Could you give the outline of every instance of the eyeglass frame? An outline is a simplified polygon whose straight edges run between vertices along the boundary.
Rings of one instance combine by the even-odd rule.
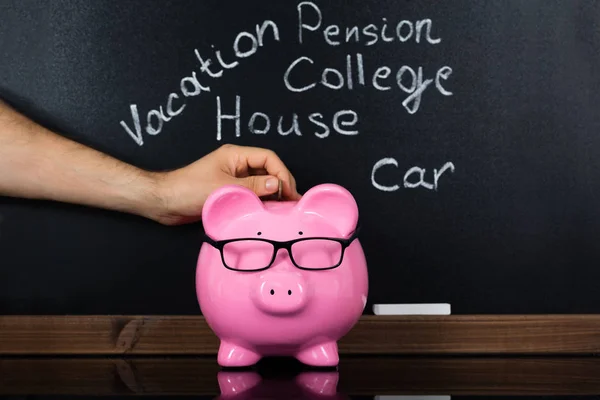
[[[264,271],[272,267],[275,260],[280,249],[285,249],[293,265],[299,269],[309,271],[322,271],[331,270],[337,268],[342,264],[346,250],[358,236],[360,229],[358,225],[348,238],[320,237],[308,237],[298,238],[286,241],[279,241],[262,238],[238,238],[219,240],[214,239],[205,233],[205,242],[219,251],[223,265],[226,269],[237,272],[257,272]],[[265,242],[270,244],[274,247],[272,259],[267,266],[259,269],[245,270],[241,270],[229,267],[225,261],[224,252],[224,246],[229,243],[248,240]],[[312,240],[327,240],[334,241],[341,244],[342,248],[339,260],[337,264],[333,266],[325,268],[307,268],[299,266],[294,259],[291,249],[293,244],[304,241],[310,241]]]

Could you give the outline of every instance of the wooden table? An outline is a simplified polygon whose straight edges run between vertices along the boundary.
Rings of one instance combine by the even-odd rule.
[[[515,355],[589,355],[600,354],[600,315],[461,315],[439,316],[381,316],[365,315],[339,343],[340,353],[346,355]],[[218,341],[202,316],[91,316],[0,316],[0,355],[215,355],[218,348]]]
[[[472,395],[598,395],[600,391],[600,359],[592,357],[580,358],[521,358],[383,357],[342,357],[338,368],[326,369],[310,369],[288,359],[274,359],[263,361],[253,368],[230,370],[219,368],[213,357],[156,358],[6,358],[0,359],[0,395],[200,395],[216,397],[220,392],[218,377],[243,381],[261,379],[262,390],[269,390],[269,382],[277,382],[277,388],[291,391],[298,376],[309,376],[310,381],[337,385],[337,396],[420,395],[441,395],[445,396]]]
[[[157,395],[182,394],[215,398],[221,394],[219,379],[240,382],[244,385],[256,384],[246,397],[226,397],[232,400],[263,398],[278,391],[296,393],[307,385],[315,388],[334,387],[336,395],[319,399],[349,398],[347,396],[420,395],[455,396],[464,395],[599,395],[600,388],[600,315],[531,315],[527,316],[451,316],[387,317],[365,316],[340,343],[341,362],[338,368],[317,370],[307,368],[291,359],[269,359],[261,361],[256,367],[242,370],[222,370],[216,363],[217,340],[201,317],[169,316],[0,316],[0,395]]]

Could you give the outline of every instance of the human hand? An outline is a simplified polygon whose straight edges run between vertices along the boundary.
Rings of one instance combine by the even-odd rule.
[[[245,186],[261,197],[276,193],[279,188],[279,178],[283,183],[283,199],[299,200],[294,178],[284,164],[273,151],[259,148],[225,145],[185,167],[170,172],[150,172],[129,164],[58,134],[32,121],[0,100],[0,189],[0,196],[57,201],[83,205],[139,215],[167,225],[181,224],[200,220],[203,206],[210,193],[223,185],[236,184]]]
[[[275,194],[278,190],[278,179],[282,179],[283,185],[282,198],[290,200],[297,200],[301,197],[297,192],[295,179],[278,156],[273,151],[255,147],[248,147],[226,144],[191,164],[173,171],[156,173],[157,193],[162,206],[152,213],[151,218],[165,225],[177,225],[200,220],[203,205],[211,192],[220,187],[229,184],[237,184],[247,187],[260,197]]]

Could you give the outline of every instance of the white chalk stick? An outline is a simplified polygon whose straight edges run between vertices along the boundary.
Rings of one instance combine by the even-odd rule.
[[[450,304],[444,303],[431,303],[429,304],[375,304],[373,307],[373,311],[375,315],[451,315],[451,308]]]
[[[374,397],[374,400],[450,400],[452,396],[436,395],[378,395]]]

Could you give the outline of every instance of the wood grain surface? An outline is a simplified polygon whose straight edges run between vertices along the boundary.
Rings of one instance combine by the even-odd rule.
[[[349,355],[364,354],[382,355],[437,354],[483,354],[556,355],[560,354],[589,355],[600,353],[600,315],[509,315],[485,316],[470,315],[460,316],[364,316],[339,343],[340,353]],[[108,355],[215,355],[218,349],[218,341],[202,316],[0,316],[0,355],[71,355],[75,354]]]
[[[339,343],[340,354],[406,355],[411,354],[486,354],[555,355],[559,354],[590,355],[600,353],[600,315],[504,315],[466,316],[364,316]],[[0,354],[11,355],[52,355],[67,354],[112,355],[215,355],[218,349],[218,341],[202,316],[0,316]]]

